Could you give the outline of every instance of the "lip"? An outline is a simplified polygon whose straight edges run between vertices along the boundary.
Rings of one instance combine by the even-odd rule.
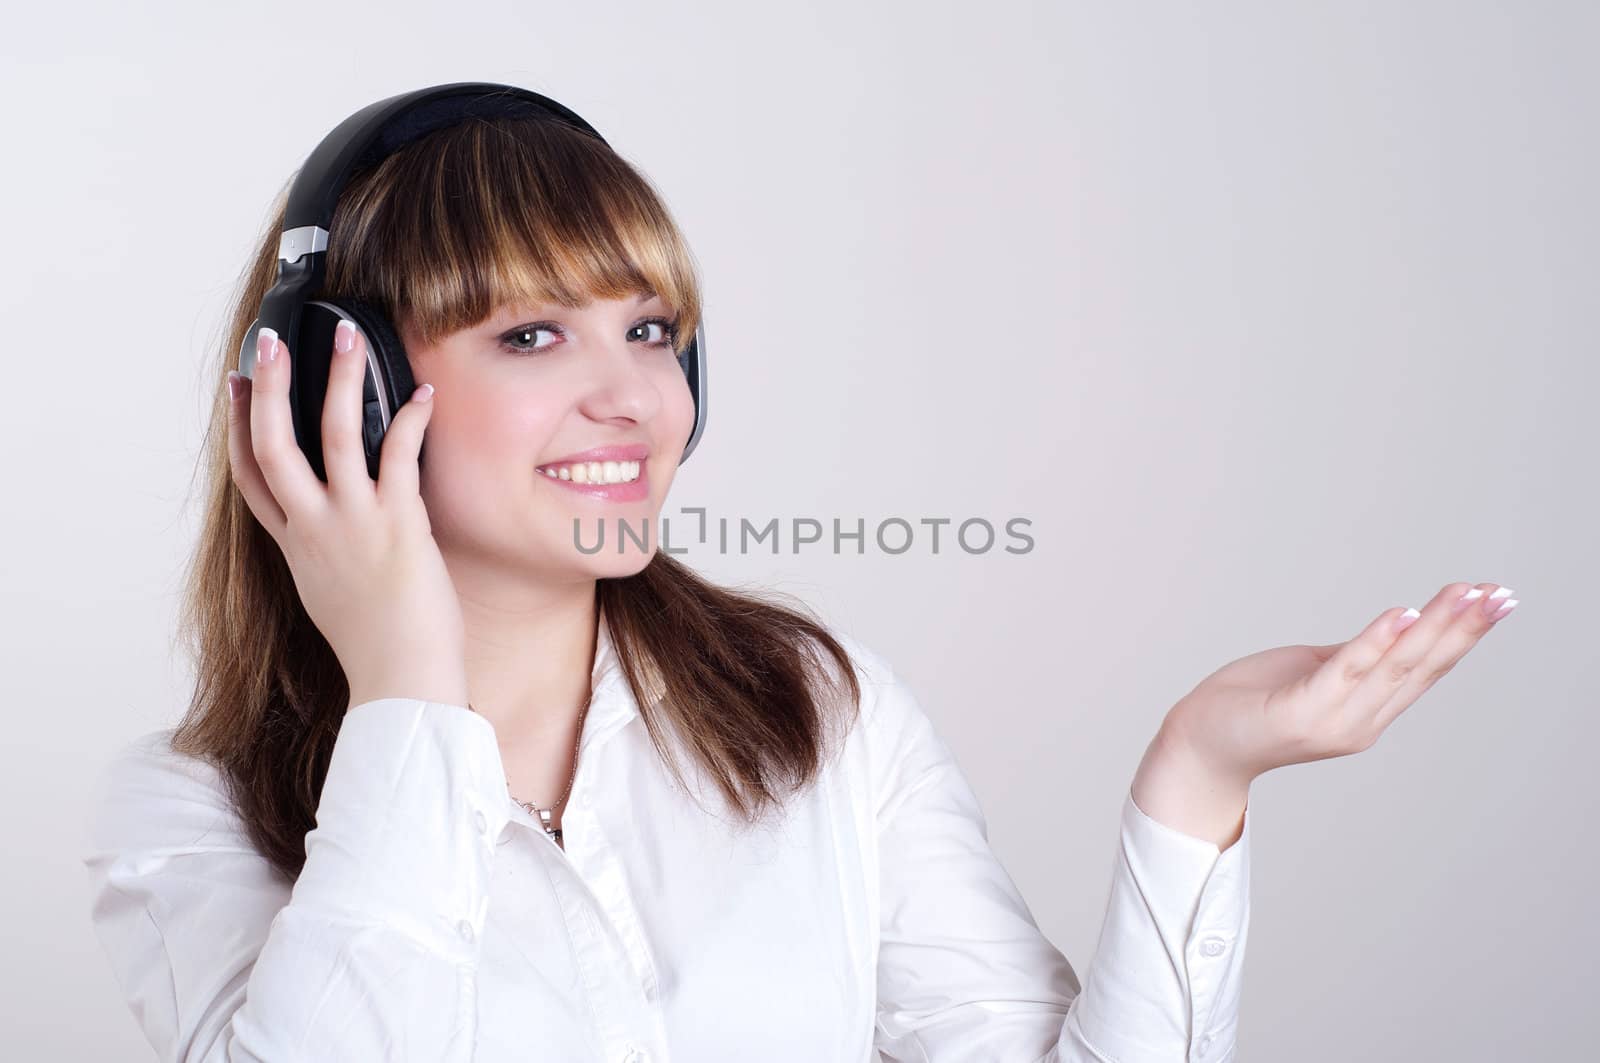
[[[548,467],[583,462],[626,461],[643,460],[648,457],[649,447],[644,444],[631,444],[629,445],[613,445],[598,447],[568,455],[536,467],[540,471]]]
[[[648,447],[640,445],[598,447],[535,468],[535,476],[552,484],[602,501],[621,502],[636,502],[649,498],[651,489],[648,474]],[[619,483],[581,483],[550,476],[546,470],[552,466],[590,461],[637,461],[641,464],[639,476],[631,482]]]

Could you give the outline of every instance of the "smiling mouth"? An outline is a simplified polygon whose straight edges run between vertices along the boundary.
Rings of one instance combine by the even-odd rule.
[[[625,461],[621,462],[591,462],[536,467],[535,478],[546,480],[562,490],[603,502],[616,503],[643,502],[651,497],[651,489],[646,463],[642,461]]]
[[[594,484],[598,485],[621,484],[636,482],[642,476],[643,464],[640,460],[628,461],[597,461],[547,465],[537,467],[536,471],[551,479],[557,479],[578,484]]]

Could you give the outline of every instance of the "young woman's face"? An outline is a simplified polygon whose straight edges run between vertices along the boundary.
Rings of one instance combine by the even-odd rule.
[[[672,347],[667,323],[674,310],[653,297],[593,301],[578,311],[552,306],[513,306],[430,347],[406,347],[417,382],[435,385],[434,408],[425,438],[419,484],[435,537],[451,566],[558,581],[626,576],[645,567],[660,541],[659,515],[694,423],[693,397]],[[576,467],[586,451],[617,446],[640,454],[635,482],[594,483],[612,469],[602,460]]]

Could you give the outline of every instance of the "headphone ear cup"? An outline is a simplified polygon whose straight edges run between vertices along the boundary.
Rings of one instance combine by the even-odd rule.
[[[698,444],[704,433],[706,422],[708,401],[705,333],[703,321],[697,328],[690,343],[677,359],[685,375],[694,402],[695,417],[690,436],[680,457],[680,466],[685,462]]]
[[[409,400],[416,386],[404,345],[389,318],[372,304],[356,299],[340,300],[335,309],[355,323],[366,340],[368,364],[363,389],[362,434],[369,472],[374,480],[378,479],[382,440],[400,407]],[[422,464],[422,453],[419,449],[418,464]]]

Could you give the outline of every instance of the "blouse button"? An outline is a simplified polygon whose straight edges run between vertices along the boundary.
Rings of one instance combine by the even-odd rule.
[[[462,939],[470,944],[474,939],[474,932],[473,927],[470,921],[466,919],[461,919],[457,925],[457,930]]]
[[[1226,950],[1226,943],[1221,937],[1211,936],[1203,940],[1200,947],[1201,954],[1207,957],[1215,957],[1220,955]]]
[[[1206,1034],[1200,1038],[1198,1045],[1200,1051],[1203,1055],[1208,1052],[1213,1040],[1212,1035]]]
[[[474,821],[478,832],[482,835],[487,833],[487,818],[481,809],[474,812]]]

